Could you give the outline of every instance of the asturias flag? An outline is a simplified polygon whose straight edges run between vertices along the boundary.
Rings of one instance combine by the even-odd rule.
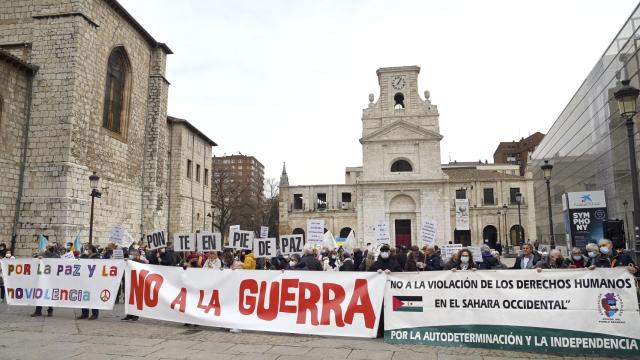
[[[393,296],[392,301],[392,307],[393,311],[412,312],[423,312],[422,301],[423,301],[422,296]]]

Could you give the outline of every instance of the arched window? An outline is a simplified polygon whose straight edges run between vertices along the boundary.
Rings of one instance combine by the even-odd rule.
[[[118,47],[113,50],[110,55],[108,61],[104,102],[103,117],[103,127],[115,133],[122,135],[125,133],[128,107],[130,75],[130,67],[127,55],[123,47]]]
[[[404,101],[404,95],[401,93],[396,93],[394,97],[395,105],[394,104],[394,109],[403,109],[405,108]]]
[[[411,172],[412,170],[412,166],[408,161],[404,160],[397,160],[392,164],[391,168],[391,172]]]

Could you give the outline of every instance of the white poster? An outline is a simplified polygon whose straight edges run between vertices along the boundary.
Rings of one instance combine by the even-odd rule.
[[[196,251],[196,239],[194,234],[190,233],[176,233],[173,237],[174,239],[173,244],[173,248],[175,252],[181,252]]]
[[[277,247],[281,252],[284,256],[296,254],[302,255],[304,248],[304,246],[306,243],[303,235],[299,234],[295,235],[281,235],[278,239],[278,243]]]
[[[171,267],[128,262],[126,271],[125,310],[127,314],[155,319],[223,328],[331,336],[362,337],[376,337],[380,316],[384,285],[387,277],[383,274],[362,272],[339,272],[287,271],[259,271],[225,270],[213,272],[208,269]]]
[[[421,239],[424,245],[430,246],[434,246],[436,243],[437,223],[433,220],[428,219],[423,222],[421,228]]]
[[[391,241],[390,236],[389,225],[387,222],[381,221],[375,227],[375,239],[378,244],[390,244]]]
[[[467,249],[471,252],[473,257],[473,261],[477,263],[479,262],[483,262],[481,248],[480,246],[468,246]]]
[[[255,235],[252,231],[235,230],[230,233],[229,240],[229,247],[236,249],[243,250],[252,250],[253,246],[253,242]]]
[[[121,260],[81,259],[71,261],[66,259],[36,258],[22,258],[18,259],[1,259],[1,264],[7,302],[10,305],[47,306],[73,308],[112,309],[120,282],[123,274],[125,262]]]
[[[307,222],[307,241],[312,244],[321,244],[323,240],[324,236],[324,219],[308,219]]]
[[[470,230],[469,223],[469,199],[455,199],[456,223],[456,230]]]
[[[197,251],[202,252],[222,251],[223,250],[221,233],[214,233],[207,231],[203,231],[196,235],[196,245]]]
[[[153,250],[158,248],[162,248],[167,246],[167,242],[166,240],[164,231],[158,230],[151,232],[151,234],[146,234],[146,238],[149,250]]]
[[[268,226],[261,226],[260,229],[260,238],[268,238],[269,228]]]
[[[110,236],[110,242],[111,242],[117,245],[123,245],[123,241],[125,230],[122,224],[114,224],[111,229]]]
[[[440,247],[441,251],[441,256],[443,260],[448,259],[452,256],[452,254],[462,249],[463,248],[462,244],[445,244]]]
[[[385,342],[396,344],[418,344],[440,346],[491,348],[509,350],[565,353],[573,357],[582,354],[610,354],[620,357],[640,356],[640,319],[635,278],[623,267],[590,270],[582,269],[544,270],[539,273],[533,270],[461,271],[456,272],[446,271],[411,273],[391,273],[386,284],[384,312]]]
[[[253,246],[253,253],[255,258],[271,258],[276,256],[276,238],[255,238]]]

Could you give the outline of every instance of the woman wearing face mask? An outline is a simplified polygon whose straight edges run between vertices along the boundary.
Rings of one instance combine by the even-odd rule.
[[[327,257],[323,260],[323,270],[326,271],[339,271],[339,267],[341,266],[341,262],[338,260],[337,255],[337,251],[333,250],[329,252]]]
[[[459,255],[460,262],[454,267],[451,269],[452,271],[463,270],[470,270],[474,271],[477,269],[477,265],[474,263],[472,254],[467,248],[460,250]]]
[[[203,268],[206,269],[218,270],[222,268],[222,264],[218,256],[217,252],[213,251],[207,254],[207,259],[204,263]]]
[[[387,272],[385,273],[394,272],[401,272],[402,270],[399,264],[395,258],[391,256],[391,251],[389,246],[385,244],[381,246],[379,255],[376,261],[369,267],[368,271]]]
[[[596,243],[590,243],[585,246],[587,261],[585,267],[589,268],[590,267],[594,264],[595,260],[599,253],[599,249]]]
[[[291,256],[288,263],[288,270],[298,270],[296,271],[303,270],[308,270],[305,263],[301,261],[301,257],[297,254],[293,254],[295,255],[291,255]]]

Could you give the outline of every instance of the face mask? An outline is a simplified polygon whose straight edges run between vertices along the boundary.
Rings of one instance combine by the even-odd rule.
[[[469,257],[467,256],[461,256],[460,258],[461,262],[466,263],[470,262],[469,261]]]
[[[608,254],[609,252],[609,248],[605,246],[601,246],[603,247],[600,247],[600,252],[603,254]]]
[[[6,252],[5,258],[10,258],[11,257],[11,253],[9,251],[7,254]]]
[[[337,258],[334,254],[332,257],[331,255],[331,259],[335,260]]]
[[[592,258],[596,257],[596,253],[592,251],[590,251],[589,253],[588,251],[588,255],[591,259]]]
[[[390,254],[389,252],[382,252],[381,251],[380,256],[382,259],[386,259],[389,258]]]
[[[573,255],[572,257],[574,260],[579,261],[582,257],[583,256],[577,255]]]
[[[161,253],[165,253],[166,249],[165,248],[161,248],[160,251]]]
[[[290,261],[289,264],[290,267],[295,267],[296,263],[295,261]]]
[[[85,255],[89,255],[89,251],[87,250],[85,250],[84,253]]]

